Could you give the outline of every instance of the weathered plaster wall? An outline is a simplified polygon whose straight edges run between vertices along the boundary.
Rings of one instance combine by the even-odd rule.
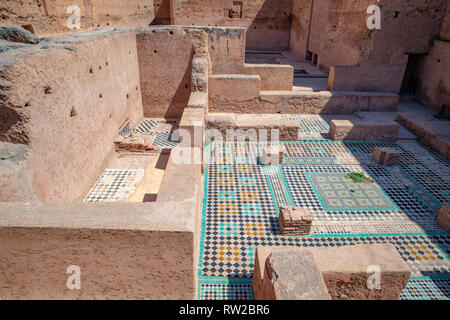
[[[141,75],[142,97],[143,101],[144,115],[148,117],[154,116],[158,117],[177,118],[181,117],[183,110],[187,105],[191,90],[192,59],[194,52],[193,44],[189,36],[184,29],[173,27],[161,28],[155,27],[151,27],[140,30],[137,34],[137,41],[139,61],[139,67]]]
[[[198,83],[196,72],[205,73],[204,67],[200,67],[198,63],[203,64],[207,61],[192,63],[196,58],[208,60],[208,73],[239,73],[244,71],[245,51],[245,33],[243,28],[205,27],[154,26],[139,29],[137,33],[137,40],[143,101],[144,115],[171,118],[180,118],[188,104],[192,89],[196,91],[205,91],[208,83]],[[197,90],[196,86],[204,87],[206,88]]]
[[[245,27],[247,31],[247,49],[254,50],[288,50],[290,31],[293,0],[243,0],[239,1],[227,0],[171,0],[171,10],[172,24],[181,25],[214,26]]]
[[[144,115],[171,118],[181,118],[183,111],[188,106],[191,91],[207,91],[207,82],[201,80],[203,73],[209,73],[208,35],[202,28],[189,28],[174,26],[166,27],[151,27],[139,29],[137,33],[137,41],[143,101]]]
[[[306,55],[308,40],[310,24],[311,8],[311,4],[312,0],[293,0],[293,8],[291,29],[290,38],[290,51],[296,54],[302,58],[306,58]]]
[[[60,36],[43,40],[39,44],[29,45],[10,43],[1,48],[8,49],[3,53],[0,63],[0,79],[2,86],[0,109],[0,140],[8,142],[26,144],[30,148],[26,161],[26,167],[32,170],[32,187],[39,200],[47,202],[76,200],[83,196],[94,182],[106,159],[113,148],[113,140],[126,119],[130,120],[131,126],[135,126],[142,117],[142,106],[135,32],[91,31],[70,36]],[[7,201],[23,201],[12,192]],[[12,49],[13,45],[21,45],[21,48]]]
[[[88,30],[94,27],[136,27],[149,25],[155,19],[153,0],[47,0],[28,0],[24,1],[3,1],[0,10],[0,24],[16,26],[20,26],[31,25],[36,35],[41,36],[45,36],[63,33],[72,32],[67,26],[67,20],[74,12],[67,12],[69,6],[77,6],[80,8],[81,20],[81,31]]]
[[[14,203],[0,205],[0,299],[195,299],[196,274],[198,261],[195,257],[196,208],[193,201],[189,203],[162,202],[150,204],[89,204],[85,203],[54,205]],[[69,290],[66,285],[69,275],[66,268],[73,265],[80,267],[80,289]]]
[[[422,62],[417,70],[418,78],[416,97],[420,102],[437,112],[448,116],[450,113],[450,3],[447,8],[447,12],[442,25],[440,34],[434,41],[433,46],[429,54],[423,58]]]
[[[430,41],[438,32],[445,12],[447,0],[421,0],[410,2],[398,0],[381,0],[379,4],[381,8],[381,30],[369,30],[365,24],[369,16],[366,12],[369,5],[373,5],[374,1],[366,0],[341,0],[337,1],[319,0],[314,0],[311,21],[311,28],[309,39],[307,29],[308,6],[305,1],[297,0],[294,6],[293,38],[291,42],[291,49],[302,57],[306,48],[311,52],[318,55],[318,66],[328,72],[332,66],[359,66],[359,68],[339,70],[334,74],[329,89],[336,90],[377,91],[398,93],[400,89],[408,59],[407,54],[415,54],[426,53],[430,51]]]

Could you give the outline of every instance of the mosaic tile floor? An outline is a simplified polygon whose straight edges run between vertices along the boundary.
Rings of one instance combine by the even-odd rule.
[[[280,166],[269,167],[258,165],[256,160],[263,147],[251,143],[215,144],[206,145],[209,159],[205,174],[204,204],[200,252],[198,299],[253,299],[251,284],[254,262],[255,249],[259,246],[297,246],[301,247],[383,243],[392,243],[412,270],[412,275],[400,299],[450,299],[450,235],[442,232],[434,220],[441,201],[448,200],[450,192],[450,164],[416,141],[392,143],[358,142],[335,142],[324,138],[285,143],[287,155]],[[286,204],[310,208],[314,217],[310,236],[284,236],[279,234],[277,217],[278,207]],[[399,165],[388,168],[369,162],[373,146],[390,146],[402,152]],[[354,171],[363,172],[376,181],[370,185],[354,184],[346,178],[346,174]],[[324,124],[299,116],[296,120],[304,122],[305,131],[318,132],[325,130]],[[362,162],[358,165],[339,165],[336,159],[353,157]]]
[[[149,135],[154,137],[152,143],[156,146],[168,148],[174,148],[180,145],[178,138],[172,130],[174,129],[174,123],[171,121],[166,122],[165,120],[148,119],[144,119],[136,128],[134,132],[138,134],[142,134]],[[158,129],[158,125],[163,125],[162,129]]]
[[[106,169],[89,192],[84,201],[90,202],[113,201],[122,201],[127,199],[135,192],[136,188],[144,176],[144,169],[128,169],[124,170],[120,169]]]

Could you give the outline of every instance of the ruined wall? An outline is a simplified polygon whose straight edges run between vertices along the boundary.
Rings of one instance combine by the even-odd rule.
[[[108,155],[113,149],[113,141],[125,120],[129,118],[132,128],[142,117],[142,106],[135,32],[91,31],[70,36],[61,36],[42,40],[39,44],[29,45],[10,42],[11,46],[21,46],[15,49],[9,48],[3,53],[0,62],[0,81],[2,85],[2,93],[0,106],[0,140],[13,143],[27,144],[30,149],[26,161],[26,167],[31,173],[33,183],[32,187],[38,199],[45,202],[77,200],[84,195],[95,181]],[[5,197],[11,191],[8,201],[22,201],[11,189],[1,190]]]
[[[197,67],[191,63],[197,54],[199,58],[208,60],[208,73],[236,73],[243,72],[245,59],[245,30],[241,28],[207,27],[154,26],[139,29],[137,33],[137,40],[144,115],[150,117],[181,118],[183,111],[187,107],[192,89],[193,70]]]
[[[315,0],[314,5],[309,46],[309,50],[318,55],[318,64],[321,69],[328,70],[334,65],[355,65],[359,68],[336,70],[329,85],[330,89],[335,90],[377,91],[399,93],[408,59],[408,54],[418,54],[430,52],[430,40],[438,33],[445,12],[447,0],[419,0],[412,2],[408,2],[397,0],[381,0],[379,4],[381,8],[381,30],[369,30],[366,26],[366,21],[369,16],[366,12],[367,6],[375,3],[368,0],[361,0],[357,1],[343,0],[330,2],[325,0]]]
[[[39,36],[45,36],[70,32],[74,32],[66,27],[68,18],[74,14],[74,11],[68,11],[69,6],[77,6],[80,8],[81,22],[81,31],[87,30],[97,27],[135,27],[149,25],[154,19],[155,15],[154,11],[153,0],[47,0],[28,0],[24,1],[2,1],[0,11],[0,24],[14,26],[25,26]]]
[[[424,57],[417,71],[418,77],[418,85],[416,94],[416,98],[422,103],[435,111],[446,115],[450,114],[450,3],[447,8],[447,12],[441,28],[439,36],[435,38],[432,49],[428,55]]]
[[[51,205],[45,204],[0,203],[0,295],[0,299],[196,299],[196,276],[198,268],[196,241],[196,208],[193,201],[184,203],[166,202],[138,204],[122,203],[86,203]],[[80,290],[69,290],[66,284],[69,276],[67,268],[74,265],[80,268]]]
[[[239,1],[225,0],[171,0],[171,10],[172,24],[179,25],[216,26],[245,27],[247,30],[247,49],[252,50],[286,50],[289,46],[291,19],[293,0],[243,0]]]
[[[137,34],[137,42],[141,80],[144,116],[152,117],[180,118],[188,102],[190,95],[191,87],[192,60],[194,53],[194,47],[191,39],[184,29],[173,27],[160,28],[156,27],[141,29]]]

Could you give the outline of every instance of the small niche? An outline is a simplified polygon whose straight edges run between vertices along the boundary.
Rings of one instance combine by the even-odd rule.
[[[44,89],[44,93],[47,94],[51,94],[52,92],[52,90],[50,86],[46,86]]]
[[[100,100],[101,99],[103,98],[103,97],[101,93],[99,95]]]
[[[89,73],[92,74],[93,74],[93,71],[92,66],[89,70]]]
[[[76,112],[75,107],[72,107],[70,113],[70,117],[75,117],[77,114],[77,110]]]
[[[35,31],[33,25],[29,24],[25,24],[27,25],[22,25],[22,28],[28,31],[33,34],[35,34]]]

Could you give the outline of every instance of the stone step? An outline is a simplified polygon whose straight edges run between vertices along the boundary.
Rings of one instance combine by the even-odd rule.
[[[432,112],[427,112],[423,110],[416,110],[412,109],[410,110],[400,110],[397,116],[397,122],[399,123],[415,134],[419,140],[446,159],[450,161],[450,121],[436,118]]]
[[[279,130],[279,137],[280,141],[296,141],[298,138],[298,131],[300,128],[300,124],[295,120],[282,120],[279,114],[248,114],[226,113],[210,113],[205,117],[206,129],[216,129],[220,131],[224,140],[230,140],[234,138],[231,135],[233,131],[228,129],[240,129],[247,133],[247,138],[252,138],[252,133],[247,131],[250,129],[254,129],[259,142],[260,136],[259,129],[267,129],[267,139],[271,140],[272,136],[271,129],[275,129]]]
[[[209,97],[209,112],[260,113],[311,114],[351,114],[358,111],[372,111],[395,112],[399,101],[399,95],[388,93],[361,92],[301,91],[303,90],[287,91],[261,91],[257,95],[256,88],[249,83],[249,90],[221,91],[211,89]],[[256,86],[257,79],[254,80]]]

